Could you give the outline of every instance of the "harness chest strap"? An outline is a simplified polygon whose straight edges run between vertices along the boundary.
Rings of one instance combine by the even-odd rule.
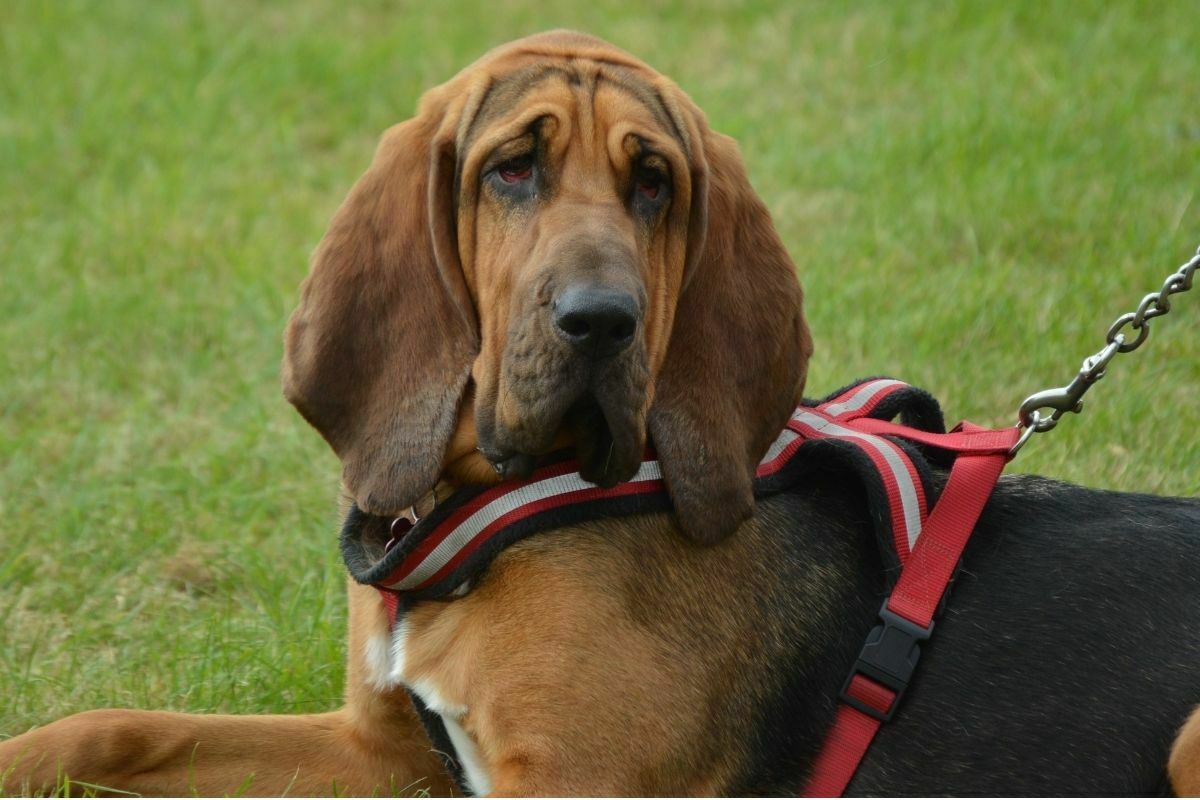
[[[412,601],[444,596],[485,567],[496,553],[525,535],[595,517],[671,510],[670,499],[655,455],[648,453],[633,478],[606,490],[582,480],[573,461],[559,460],[536,469],[528,480],[460,489],[409,529],[407,520],[399,520],[408,531],[377,558],[370,558],[354,538],[366,515],[353,508],[343,528],[343,555],[354,579],[381,589],[390,608],[398,608],[399,600]],[[845,427],[848,422],[859,426],[880,409],[907,408],[916,399],[932,404],[939,427],[940,415],[932,398],[904,383],[889,379],[875,379],[856,385],[818,406],[800,406],[762,459],[756,471],[756,493],[760,496],[787,489],[789,469],[805,443],[823,438],[861,454],[859,460],[881,487],[881,505],[889,508],[889,523],[895,552],[903,564],[918,536],[927,509],[922,474],[900,445],[885,437]]]

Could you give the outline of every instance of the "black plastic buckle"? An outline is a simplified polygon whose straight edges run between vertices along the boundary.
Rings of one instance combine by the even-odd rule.
[[[920,642],[929,639],[933,628],[932,621],[928,628],[924,628],[889,610],[886,598],[878,614],[883,624],[876,625],[870,633],[840,692],[841,701],[882,722],[890,721],[894,715],[913,675],[920,656]],[[889,708],[883,712],[849,695],[849,688],[854,676],[863,675],[893,691],[895,695]]]

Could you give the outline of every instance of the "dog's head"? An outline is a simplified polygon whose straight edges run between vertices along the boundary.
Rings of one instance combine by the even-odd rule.
[[[416,117],[387,131],[371,165],[338,211],[318,250],[285,338],[284,387],[288,398],[328,441],[344,463],[344,482],[362,509],[380,515],[394,514],[426,493],[447,464],[477,458],[475,447],[507,477],[527,473],[535,457],[566,441],[574,442],[584,478],[605,486],[631,478],[650,433],[683,530],[706,542],[727,534],[753,510],[751,485],[757,460],[781,428],[800,395],[811,347],[794,270],[763,205],[750,187],[733,141],[709,130],[704,116],[674,84],[624,52],[586,35],[555,31],[500,47],[423,97]]]

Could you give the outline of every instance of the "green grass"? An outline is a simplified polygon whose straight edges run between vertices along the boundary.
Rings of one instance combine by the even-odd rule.
[[[1129,309],[1200,245],[1200,59],[1193,3],[1025,3],[711,4],[530,2],[418,4],[136,2],[56,3],[0,3],[0,734],[13,734],[70,712],[111,705],[202,711],[303,712],[336,707],[340,697],[345,609],[334,536],[337,461],[279,395],[281,332],[313,246],[385,127],[409,115],[418,96],[497,42],[563,24],[608,37],[676,78],[708,112],[712,125],[740,139],[752,175],[799,267],[818,348],[809,389],[818,395],[861,375],[888,373],[933,390],[953,417],[1007,424],[1026,393],[1066,382],[1117,314]],[[1193,495],[1200,493],[1200,297],[1183,295],[1141,352],[1118,360],[1082,415],[1029,446],[1014,466],[1100,487]]]

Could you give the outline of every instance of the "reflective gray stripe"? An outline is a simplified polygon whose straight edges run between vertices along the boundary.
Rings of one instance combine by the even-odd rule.
[[[792,418],[828,435],[854,439],[865,443],[882,456],[894,475],[899,491],[910,553],[914,547],[921,531],[920,505],[916,488],[906,466],[899,455],[891,444],[874,435],[861,433],[842,426],[819,415],[803,410],[798,410]]]
[[[818,406],[821,411],[832,416],[838,416],[860,409],[883,390],[891,387],[908,385],[901,381],[890,379],[881,379],[863,384],[850,390],[850,397],[844,402]],[[759,463],[760,466],[770,463],[789,445],[798,438],[798,434],[785,428],[769,448]]]
[[[822,406],[821,410],[830,416],[837,416],[860,409],[883,390],[895,386],[905,386],[902,381],[886,379],[869,382],[859,387],[851,397],[845,401]]]
[[[523,506],[546,498],[580,490],[596,488],[594,484],[586,482],[576,472],[541,480],[502,495],[470,516],[442,541],[407,576],[387,587],[398,591],[413,590],[434,575],[441,569],[464,547],[487,526],[503,515]],[[644,461],[629,482],[635,483],[662,479],[658,460]]]
[[[797,439],[799,435],[789,429],[785,428],[773,443],[759,463],[760,466],[767,464],[774,460],[785,448]]]

